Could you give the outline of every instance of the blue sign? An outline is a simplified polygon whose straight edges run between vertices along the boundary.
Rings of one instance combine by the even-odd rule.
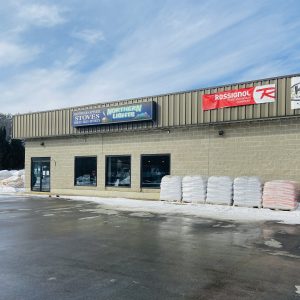
[[[116,123],[132,122],[141,121],[150,121],[155,119],[155,102],[152,101],[150,102],[135,103],[126,105],[118,106],[114,106],[96,109],[76,111],[72,112],[72,123],[73,127],[97,125]]]

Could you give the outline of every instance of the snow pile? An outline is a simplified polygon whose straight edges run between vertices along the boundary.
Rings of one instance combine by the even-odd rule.
[[[182,198],[182,177],[178,176],[170,176],[168,175],[163,177],[161,181],[160,196],[160,200],[165,201],[175,201],[180,202]]]
[[[207,179],[209,179],[205,176],[184,176],[182,180],[182,200],[183,202],[192,203],[205,203],[206,197],[207,183]]]
[[[61,198],[80,201],[94,202],[100,205],[98,208],[107,209],[113,209],[118,211],[137,212],[160,214],[166,214],[164,215],[173,214],[177,215],[179,214],[204,218],[244,222],[258,222],[273,221],[286,224],[300,224],[300,209],[293,211],[276,211],[268,209],[259,209],[243,207],[226,206],[206,204],[197,205],[188,203],[189,204],[182,204],[159,201],[149,201],[121,198],[105,198],[97,197],[75,196],[67,196],[61,196]],[[44,198],[48,198],[48,196],[36,196],[35,197]]]
[[[14,171],[3,170],[1,171],[0,172],[0,181],[3,181],[1,180],[6,179],[13,175],[12,172]]]
[[[263,206],[266,208],[278,209],[293,210],[297,208],[298,204],[299,187],[296,182],[292,181],[284,180],[276,180],[270,181],[265,183],[263,195]]]
[[[232,188],[233,186],[233,181],[231,177],[225,176],[211,176],[213,177],[209,177],[208,181],[207,190],[207,196],[206,203],[214,204],[218,204],[231,205],[233,196],[232,194],[233,192]]]
[[[18,170],[20,171],[14,170],[10,171],[4,170],[0,172],[0,192],[5,193],[9,193],[20,192],[24,190],[25,179],[24,170]]]
[[[256,207],[260,208],[261,207],[262,199],[262,182],[260,178],[258,177],[253,176],[249,177],[243,176],[244,177],[239,177],[235,178],[234,183],[234,198],[233,196],[234,205],[240,206],[251,207]]]
[[[24,183],[21,177],[22,176],[12,176],[8,178],[1,181],[1,183],[4,187],[5,186],[16,188],[22,188],[24,187]]]

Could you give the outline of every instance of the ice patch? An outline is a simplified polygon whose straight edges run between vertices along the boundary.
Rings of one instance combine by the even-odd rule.
[[[89,212],[99,214],[113,215],[117,215],[118,213],[118,212],[113,210],[101,208],[96,208],[94,209],[80,209],[81,212]]]
[[[51,281],[56,280],[56,277],[50,277],[49,276],[48,281]]]
[[[237,226],[233,224],[224,225],[220,224],[216,224],[211,227],[220,228],[233,228]]]
[[[46,217],[50,216],[54,216],[54,214],[45,214],[42,216]]]
[[[283,256],[293,258],[300,259],[300,256],[295,255],[287,252],[288,251],[278,251],[276,252],[269,252],[269,254],[276,256]]]
[[[79,218],[79,220],[86,220],[98,218],[100,216],[93,216],[89,217]]]
[[[270,247],[277,248],[282,248],[282,244],[279,242],[273,239],[272,239],[268,241],[265,241],[264,243],[265,245]]]
[[[296,294],[300,295],[300,285],[295,285],[296,290]]]
[[[136,217],[145,217],[147,218],[154,217],[154,215],[150,213],[146,212],[137,212],[129,214],[129,216]]]
[[[64,211],[68,209],[70,209],[70,207],[64,207],[60,208],[53,208],[50,210],[57,211]]]

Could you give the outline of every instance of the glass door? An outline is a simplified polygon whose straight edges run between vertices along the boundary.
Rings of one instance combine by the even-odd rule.
[[[31,165],[31,190],[33,191],[46,192],[50,192],[50,158],[32,158]]]

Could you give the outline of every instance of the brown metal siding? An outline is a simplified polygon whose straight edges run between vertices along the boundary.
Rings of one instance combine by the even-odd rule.
[[[19,115],[14,116],[13,121],[13,134],[14,138],[32,138],[97,133],[134,130],[140,129],[165,128],[180,126],[198,125],[210,123],[225,122],[229,122],[258,119],[284,117],[300,115],[300,110],[292,110],[290,100],[290,90],[291,76],[228,85],[198,90],[136,99],[99,104],[42,112]],[[156,104],[156,120],[152,122],[128,123],[76,128],[72,128],[72,112],[85,109],[116,106],[124,104],[144,102],[153,100]],[[276,83],[276,99],[275,103],[271,103],[225,108],[216,110],[202,111],[202,95],[216,92],[260,85],[268,84],[270,83]]]

